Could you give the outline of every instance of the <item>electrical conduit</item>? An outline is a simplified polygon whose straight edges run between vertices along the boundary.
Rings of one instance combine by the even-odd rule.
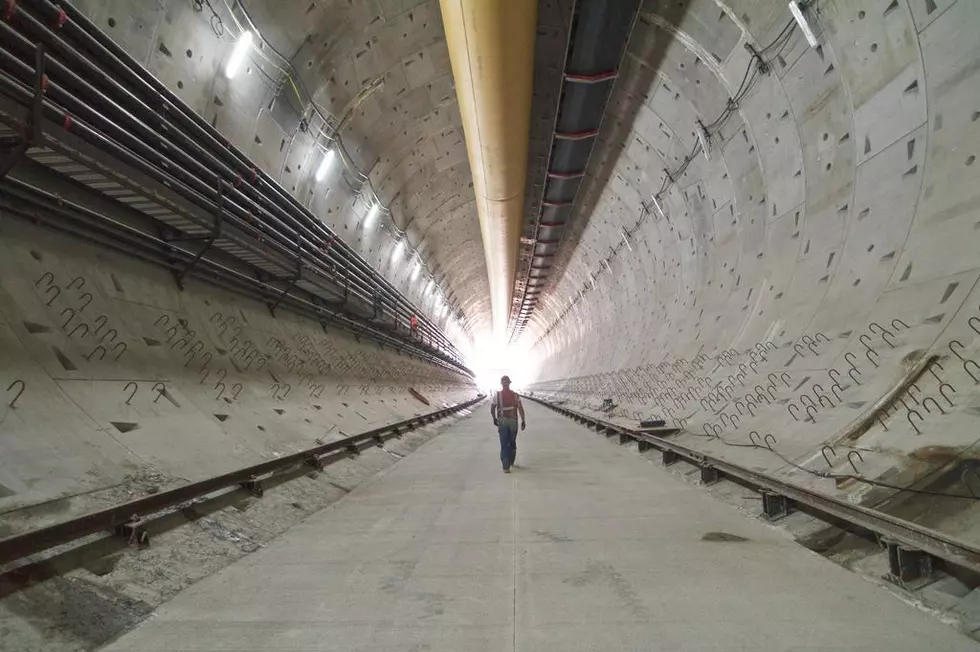
[[[537,12],[537,2],[526,0],[440,0],[441,9],[472,174],[490,284],[494,339],[505,337],[514,288],[517,256],[523,220]]]

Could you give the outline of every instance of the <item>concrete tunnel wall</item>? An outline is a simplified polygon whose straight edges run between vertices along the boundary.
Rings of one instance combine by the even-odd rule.
[[[0,222],[0,382],[5,391],[0,407],[0,490],[1,536],[61,520],[151,492],[272,459],[475,397],[475,387],[468,377],[321,327],[280,309],[274,318],[267,306],[194,281],[181,292],[168,271],[101,250],[9,218]],[[426,406],[408,392],[413,387],[430,401]]]
[[[751,58],[744,45],[770,45],[790,19],[784,0],[693,0],[679,17],[664,18],[675,3],[645,2],[602,134],[602,152],[593,156],[586,183],[596,207],[573,252],[565,249],[564,274],[536,318],[540,376],[533,393],[599,415],[605,398],[617,404],[610,417],[626,425],[653,416],[686,428],[678,442],[835,496],[886,509],[972,541],[980,541],[980,518],[975,501],[938,498],[899,506],[894,491],[851,480],[823,479],[796,467],[977,496],[980,487],[976,474],[980,367],[980,246],[980,194],[975,157],[980,151],[980,5],[969,0],[817,0],[812,7],[821,47],[809,48],[798,29],[786,43],[769,51],[773,72],[759,77],[713,141],[711,160],[699,154],[662,199],[663,213],[640,210],[695,145],[696,119],[711,123],[738,88]],[[939,356],[865,433],[848,428],[928,356]],[[775,437],[774,451],[745,447],[752,431]],[[626,246],[623,235],[641,221]],[[829,443],[829,467],[820,450]],[[609,181],[595,186],[604,169]]]
[[[469,166],[438,0],[368,0],[349,2],[252,1],[244,3],[254,27],[267,43],[253,51],[234,80],[225,78],[224,66],[241,31],[252,27],[236,3],[213,1],[198,8],[186,0],[76,0],[73,4],[270,175],[381,272],[400,291],[454,339],[465,340],[489,327],[489,290]],[[327,176],[317,183],[314,175],[331,140],[327,134],[340,124],[339,137],[353,166],[343,166],[337,158]],[[331,123],[326,127],[311,107],[311,98]],[[375,193],[385,209],[371,216]],[[442,293],[447,310],[439,312],[438,294]]]
[[[647,1],[643,5],[576,208],[570,235],[560,250],[552,283],[524,338],[541,360],[537,392],[588,410],[613,397],[618,420],[660,415],[687,428],[683,442],[832,494],[879,505],[891,492],[852,481],[833,482],[793,468],[772,452],[723,445],[747,441],[751,430],[776,436],[778,454],[807,468],[851,473],[847,451],[860,450],[859,474],[900,484],[959,476],[974,457],[979,303],[975,151],[980,150],[979,11],[970,0],[816,0],[812,9],[821,47],[809,48],[798,30],[765,53],[773,71],[754,80],[735,114],[713,135],[711,160],[697,156],[662,199],[664,214],[640,209],[695,145],[695,120],[714,121],[738,87],[752,59],[744,44],[763,47],[777,39],[790,17],[784,0]],[[291,92],[269,47],[257,52],[236,79],[228,81],[220,71],[240,28],[223,3],[211,2],[219,17],[185,2],[81,0],[76,5],[338,232],[430,315],[436,301],[394,251],[404,229],[472,333],[489,327],[488,290],[469,172],[437,2],[405,0],[323,3],[249,2],[249,11],[263,37],[289,58],[302,86],[338,121],[352,108],[341,132],[346,150],[393,213],[369,225],[370,188],[338,165],[320,184],[312,178],[325,143],[305,102]],[[934,353],[941,356],[904,400],[858,439],[838,437],[916,364]],[[976,521],[959,509],[932,511],[930,523],[973,540]],[[829,470],[819,451],[827,441],[836,446]],[[385,84],[360,102],[358,94],[380,78]],[[968,501],[946,503],[972,510]]]

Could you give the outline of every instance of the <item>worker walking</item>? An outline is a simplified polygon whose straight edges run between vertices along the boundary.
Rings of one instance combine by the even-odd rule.
[[[520,427],[523,431],[526,427],[526,420],[523,406],[519,396],[510,389],[511,379],[506,375],[501,378],[502,389],[494,394],[490,409],[494,424],[498,428],[501,450],[500,455],[504,473],[510,473],[511,467],[515,466],[517,448],[516,444],[518,429],[518,414],[520,418]]]

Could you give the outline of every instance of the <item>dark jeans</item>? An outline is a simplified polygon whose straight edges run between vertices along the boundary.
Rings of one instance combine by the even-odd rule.
[[[501,449],[500,457],[503,468],[508,469],[513,465],[516,458],[517,446],[516,442],[518,430],[518,423],[517,419],[505,418],[498,419],[498,431]]]

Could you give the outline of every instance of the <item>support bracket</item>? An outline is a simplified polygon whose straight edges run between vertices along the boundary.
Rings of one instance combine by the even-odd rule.
[[[207,252],[211,249],[217,239],[220,237],[224,211],[223,206],[223,182],[219,179],[217,191],[217,210],[211,232],[209,236],[186,238],[183,240],[204,240],[205,244],[192,260],[178,273],[174,272],[176,284],[182,292],[184,289],[184,280],[187,276],[196,266]],[[172,242],[181,239],[173,239],[169,241]]]
[[[781,519],[789,514],[789,502],[786,496],[762,490],[761,490],[763,513],[764,517],[770,521],[776,521]]]
[[[126,539],[129,544],[138,547],[145,547],[149,545],[150,541],[149,534],[145,527],[145,523],[134,516],[129,522],[115,528],[115,535]]]
[[[700,480],[701,484],[706,486],[714,484],[719,480],[719,474],[717,468],[714,467],[707,464],[700,465]]]
[[[882,538],[882,543],[886,546],[889,562],[889,579],[894,582],[902,584],[931,576],[934,571],[934,560],[932,556],[920,550],[908,547],[898,542]]]
[[[4,178],[13,168],[21,157],[25,155],[30,146],[40,140],[42,135],[43,102],[48,79],[45,74],[45,59],[44,48],[42,44],[37,44],[35,48],[35,81],[33,101],[30,114],[19,142],[0,160],[0,179]]]
[[[264,494],[264,487],[262,481],[258,478],[253,478],[241,483],[241,487],[251,493],[255,498],[261,498]]]

